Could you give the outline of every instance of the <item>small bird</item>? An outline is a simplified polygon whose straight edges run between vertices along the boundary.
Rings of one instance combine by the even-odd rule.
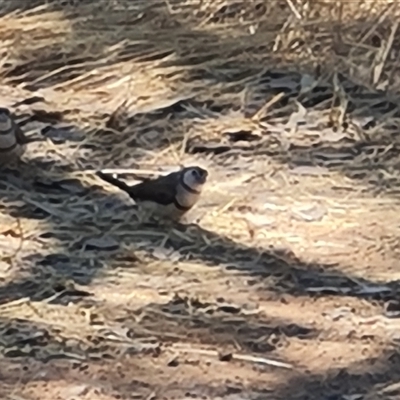
[[[203,187],[206,182],[208,175],[208,171],[198,166],[191,166],[155,179],[147,179],[135,185],[130,186],[108,174],[99,171],[97,174],[100,178],[126,192],[139,206],[160,216],[171,219],[178,220],[194,206],[199,198]]]
[[[10,112],[7,108],[0,107],[0,166],[7,164],[12,161],[17,160],[22,156],[26,149],[26,145],[33,140],[26,137],[21,129],[13,119]]]

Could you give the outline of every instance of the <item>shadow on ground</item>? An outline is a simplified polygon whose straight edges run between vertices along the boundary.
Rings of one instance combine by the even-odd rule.
[[[364,298],[382,303],[397,298],[400,286],[397,280],[385,284],[383,288],[380,283],[345,274],[338,269],[343,266],[306,263],[290,252],[248,246],[194,224],[176,224],[172,227],[152,221],[140,222],[136,207],[130,201],[115,195],[105,194],[104,189],[96,184],[85,188],[80,180],[48,181],[46,174],[40,175],[37,167],[34,175],[18,177],[8,174],[3,180],[2,201],[6,211],[16,218],[27,218],[40,225],[34,241],[46,250],[23,252],[13,260],[20,266],[17,277],[0,288],[0,303],[27,297],[37,300],[43,300],[58,292],[62,292],[66,303],[70,300],[69,296],[87,296],[86,289],[70,289],[68,284],[89,285],[95,277],[119,267],[140,270],[141,266],[163,260],[171,271],[179,266],[178,261],[193,263],[199,262],[208,267],[220,271],[228,276],[232,273],[240,272],[246,285],[251,286],[263,298],[263,292],[290,293],[296,296],[347,296]],[[12,189],[6,183],[10,181],[14,182]]]
[[[309,400],[325,398],[330,399],[343,399],[350,395],[356,398],[368,398],[390,399],[399,394],[397,383],[399,376],[394,367],[399,363],[399,354],[397,350],[386,350],[379,356],[361,361],[347,366],[344,368],[328,368],[323,374],[310,374],[304,375],[300,374],[297,378],[291,379],[274,393],[279,398],[285,399]]]
[[[32,90],[62,84],[81,77],[94,69],[129,61],[133,68],[159,69],[159,76],[179,99],[179,94],[192,90],[192,98],[178,101],[171,106],[160,108],[153,113],[129,115],[124,123],[131,128],[119,137],[109,132],[96,133],[87,144],[88,154],[93,147],[102,148],[103,155],[113,151],[112,142],[122,142],[130,147],[145,147],[152,133],[156,132],[157,140],[152,140],[148,150],[161,151],[168,145],[182,142],[190,126],[198,127],[198,132],[188,141],[186,153],[220,154],[222,159],[236,154],[271,157],[295,170],[299,167],[322,167],[363,183],[374,194],[390,193],[398,199],[400,180],[396,172],[400,163],[400,144],[398,129],[400,115],[398,94],[371,89],[344,77],[338,77],[339,87],[333,85],[331,61],[318,60],[324,71],[319,77],[300,55],[310,44],[300,42],[293,53],[299,56],[295,63],[321,81],[315,82],[316,87],[305,93],[301,82],[304,75],[292,71],[294,61],[278,62],[279,54],[272,51],[277,33],[293,15],[287,3],[277,13],[275,7],[264,2],[250,4],[242,9],[236,4],[207,9],[202,17],[200,9],[184,6],[181,1],[168,6],[165,2],[137,2],[133,5],[122,2],[115,6],[103,1],[96,5],[83,1],[72,5],[51,2],[50,9],[60,10],[71,26],[63,40],[31,49],[22,49],[18,66],[7,70],[7,78],[16,83],[37,82],[28,87]],[[215,120],[228,116],[236,116],[242,112],[242,119],[249,129],[239,129],[239,134],[216,132],[211,136],[203,131],[198,119]],[[252,21],[258,24],[258,29],[252,36],[246,28],[237,29],[234,36],[224,37],[218,29],[214,31],[202,29],[200,24],[204,19],[217,27],[222,23],[236,21],[238,15],[242,17],[244,26]],[[346,32],[357,31],[357,21],[343,23],[333,18],[339,14],[332,13],[331,25]],[[283,98],[270,105],[268,112],[252,118],[264,105],[281,93]],[[292,116],[299,111],[296,101],[305,108],[306,113],[294,123]],[[271,20],[272,10],[277,14],[273,28],[264,25]],[[376,52],[380,49],[371,37],[371,49]],[[153,78],[149,78],[148,92],[153,91]],[[365,17],[360,18],[361,31],[365,30]],[[334,48],[333,53],[341,61],[347,54],[336,54]],[[346,48],[353,56],[360,49]],[[307,134],[300,133],[302,126],[307,126]],[[345,115],[339,115],[345,104]],[[30,8],[35,2],[23,5]],[[168,120],[168,124],[156,122]]]
[[[232,353],[240,346],[242,353],[252,352],[256,355],[275,354],[293,337],[307,340],[317,334],[313,329],[278,320],[255,316],[247,316],[222,304],[213,308],[205,304],[187,304],[184,299],[175,299],[166,305],[150,304],[142,309],[134,310],[124,307],[108,310],[113,317],[103,321],[102,307],[91,307],[88,302],[84,308],[69,310],[70,318],[69,327],[60,329],[61,320],[52,314],[51,304],[40,309],[39,314],[34,313],[29,305],[23,310],[24,304],[19,304],[20,315],[26,313],[31,317],[0,321],[1,349],[3,355],[2,364],[9,366],[4,371],[2,389],[10,387],[15,391],[30,389],[32,383],[44,382],[57,384],[56,390],[68,390],[82,383],[82,377],[89,377],[93,386],[103,390],[125,395],[132,389],[156,389],[158,385],[165,388],[173,387],[171,377],[153,380],[156,362],[164,366],[172,372],[204,363],[215,372],[219,365],[229,365]],[[204,385],[207,379],[200,377],[193,384]],[[201,348],[218,349],[202,355]],[[91,323],[87,324],[87,315],[93,316]],[[188,379],[187,374],[182,374],[180,380]],[[31,322],[38,318],[46,322]],[[94,382],[95,377],[100,378],[99,382]],[[180,391],[184,388],[177,382]]]
[[[244,317],[236,324],[224,322],[222,315],[226,312],[214,310],[218,315],[204,313],[184,314],[187,318],[182,325],[173,318],[182,317],[174,312],[168,317],[167,309],[176,310],[176,304],[159,306],[164,316],[160,318],[160,313],[149,323],[150,312],[132,328],[116,324],[111,327],[92,326],[79,333],[79,340],[73,331],[67,332],[58,329],[57,324],[48,325],[44,323],[37,324],[21,319],[17,321],[0,321],[2,344],[2,390],[4,395],[22,395],[26,398],[36,399],[41,385],[46,385],[46,392],[65,396],[97,389],[101,394],[132,397],[140,395],[144,396],[162,390],[165,396],[171,396],[176,391],[194,396],[227,397],[233,393],[252,399],[284,399],[309,400],[325,398],[330,399],[341,399],[351,395],[366,398],[390,398],[397,393],[399,354],[395,349],[385,350],[373,357],[366,357],[344,368],[320,366],[319,373],[304,372],[298,366],[292,370],[286,370],[284,380],[276,378],[279,369],[252,361],[235,360],[229,354],[245,354],[249,350],[261,358],[274,359],[279,353],[279,344],[286,345],[297,334],[279,321],[270,321],[252,317]],[[194,378],[189,374],[194,365],[208,370]],[[218,344],[220,352],[202,353],[200,349],[206,346],[211,349]],[[248,379],[244,381],[233,376],[239,371]],[[159,373],[161,364],[166,368],[165,373]],[[190,346],[184,347],[185,340],[190,340]],[[147,340],[149,332],[153,334],[151,340]],[[34,397],[26,397],[30,393]]]

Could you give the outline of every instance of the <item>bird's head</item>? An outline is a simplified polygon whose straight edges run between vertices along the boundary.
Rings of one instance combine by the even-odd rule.
[[[194,190],[197,190],[201,188],[206,182],[208,175],[208,171],[200,167],[196,166],[192,167],[188,167],[184,169],[183,174],[183,182],[190,188]]]

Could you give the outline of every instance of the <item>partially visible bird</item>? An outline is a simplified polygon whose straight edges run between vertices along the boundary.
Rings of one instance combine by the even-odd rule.
[[[19,126],[13,119],[10,112],[7,108],[0,107],[0,167],[12,161],[17,160],[24,154],[27,144],[32,141],[31,139],[26,137],[22,130]]]
[[[178,171],[153,179],[147,179],[135,185],[130,186],[109,174],[101,172],[96,172],[100,178],[124,191],[140,206],[144,209],[158,215],[171,219],[178,220],[196,204],[200,196],[203,187],[206,182],[208,175],[207,170],[197,166],[183,168]]]

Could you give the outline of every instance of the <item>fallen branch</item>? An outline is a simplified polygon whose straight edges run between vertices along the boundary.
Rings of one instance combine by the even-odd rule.
[[[212,350],[198,349],[194,348],[178,347],[174,346],[173,349],[178,352],[190,353],[195,354],[207,356],[216,357],[221,361],[225,361],[236,360],[263,364],[280,368],[293,369],[293,366],[290,364],[261,357],[256,357],[251,355],[230,353],[219,353],[218,351]]]

